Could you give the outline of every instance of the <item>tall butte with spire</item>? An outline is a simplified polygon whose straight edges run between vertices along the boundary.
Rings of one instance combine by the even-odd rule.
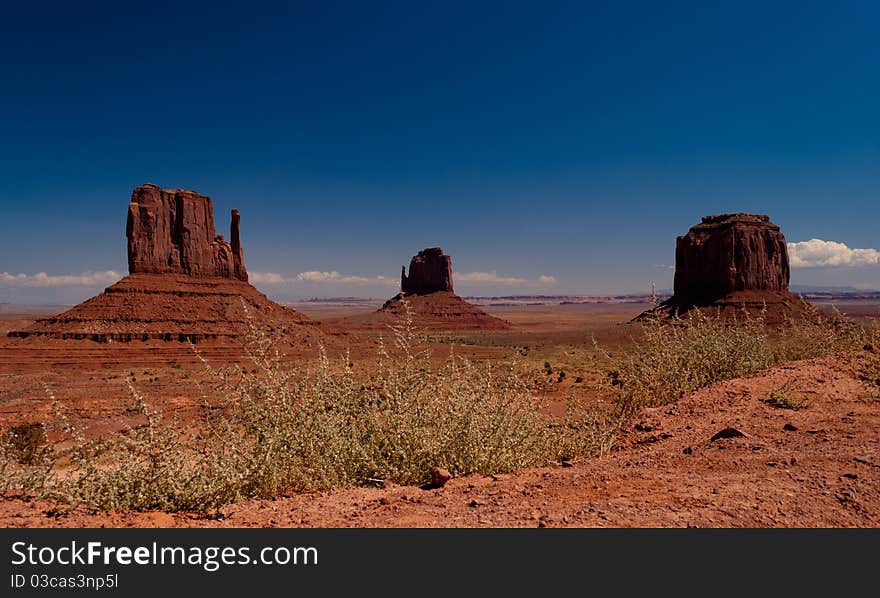
[[[494,330],[505,329],[510,326],[506,321],[490,315],[464,300],[454,293],[451,257],[444,254],[440,247],[422,249],[410,261],[408,274],[404,265],[401,274],[401,292],[387,301],[377,313],[381,320],[398,317],[405,312],[404,302],[409,304],[410,311],[417,324],[431,330]]]
[[[168,190],[147,183],[135,189],[128,209],[126,233],[128,244],[128,261],[130,274],[182,274],[194,277],[211,277],[230,278],[248,282],[240,239],[240,216],[237,209],[232,210],[230,244],[214,228],[213,204],[211,198],[192,191],[176,189]]]
[[[658,307],[656,313],[666,316],[683,315],[696,308],[726,318],[744,317],[745,313],[752,315],[763,314],[766,324],[782,324],[788,319],[806,316],[813,313],[813,308],[800,297],[789,292],[790,269],[786,241],[780,229],[767,215],[741,213],[703,216],[700,223],[690,228],[688,234],[676,238],[674,288],[674,295]],[[644,318],[650,311],[638,317]]]
[[[164,189],[150,183],[134,188],[128,208],[126,228],[129,274],[100,294],[59,315],[38,320],[28,329],[8,333],[15,338],[41,337],[108,342],[162,341],[197,342],[239,338],[250,329],[248,319],[259,322],[269,331],[291,336],[307,345],[313,344],[323,336],[311,320],[299,312],[271,301],[249,283],[240,236],[240,213],[232,209],[229,242],[215,230],[212,198],[190,190]]]

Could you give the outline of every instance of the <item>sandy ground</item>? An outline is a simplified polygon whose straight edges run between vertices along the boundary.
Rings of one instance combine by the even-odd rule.
[[[863,354],[837,356],[788,364],[753,377],[729,381],[699,391],[670,406],[644,411],[609,454],[563,467],[536,468],[499,476],[463,476],[434,491],[411,487],[364,488],[241,503],[225,507],[217,517],[203,518],[185,514],[151,513],[90,514],[81,510],[55,517],[49,505],[10,499],[0,502],[0,525],[7,527],[176,527],[690,527],[877,527],[880,522],[880,398],[856,376]],[[765,402],[771,391],[788,383],[809,406],[800,410],[780,409]],[[726,428],[738,429],[745,436],[712,440],[714,434]]]

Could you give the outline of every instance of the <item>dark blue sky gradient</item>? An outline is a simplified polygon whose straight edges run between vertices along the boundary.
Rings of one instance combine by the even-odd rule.
[[[0,23],[0,211],[0,272],[65,274],[110,269],[125,273],[124,218],[132,188],[144,182],[195,189],[213,197],[223,232],[232,206],[241,209],[247,267],[290,277],[307,270],[338,271],[343,275],[392,277],[418,248],[441,244],[459,272],[490,272],[532,281],[541,275],[556,277],[555,286],[459,284],[465,294],[537,292],[627,292],[671,284],[674,238],[706,214],[732,210],[769,213],[791,242],[817,237],[864,249],[880,247],[880,6],[875,2],[737,2],[477,2],[223,3],[190,4],[54,3],[5,5]],[[880,286],[876,267],[796,270],[794,282]],[[353,295],[384,296],[394,290],[375,285],[293,283],[270,291],[278,296]]]

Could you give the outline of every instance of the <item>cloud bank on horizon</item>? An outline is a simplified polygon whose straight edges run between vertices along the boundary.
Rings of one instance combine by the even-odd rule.
[[[493,284],[515,286],[551,286],[557,283],[556,277],[549,275],[541,275],[532,280],[519,277],[511,277],[499,276],[495,270],[490,272],[476,272],[464,273],[454,272],[453,277],[454,283],[464,282],[465,283],[478,283]]]
[[[86,272],[76,275],[50,275],[44,272],[33,274],[0,272],[0,282],[10,286],[33,288],[38,287],[50,287],[81,286],[88,287],[113,283],[121,279],[123,275],[111,270],[106,271]]]
[[[846,267],[871,266],[880,264],[880,251],[872,248],[850,248],[845,243],[834,241],[828,241],[814,238],[807,241],[787,243],[791,268]]]
[[[399,279],[380,275],[370,277],[359,275],[350,275],[342,274],[337,271],[305,271],[291,277],[286,277],[280,273],[272,272],[249,272],[249,279],[254,284],[277,285],[283,285],[300,282],[321,283],[335,283],[349,285],[363,285],[375,283],[393,286],[399,285]],[[476,272],[463,273],[457,271],[453,275],[453,280],[457,283],[461,282],[468,286],[479,284],[513,286],[532,286],[545,287],[557,284],[557,279],[550,275],[541,275],[534,279],[510,276],[499,276],[496,271],[486,272]]]
[[[248,276],[250,282],[256,285],[279,286],[295,283],[324,283],[350,285],[364,285],[372,283],[385,284],[400,284],[396,280],[380,275],[372,277],[342,274],[337,271],[305,271],[289,277],[275,272],[250,272]]]
[[[302,283],[356,285],[379,284],[391,286],[399,285],[399,279],[381,275],[369,276],[342,274],[337,271],[305,271],[292,276],[287,276],[274,272],[249,272],[249,279],[253,284],[275,286]],[[124,275],[111,270],[74,274],[50,275],[44,272],[39,272],[35,274],[0,272],[0,284],[13,287],[24,287],[28,288],[77,286],[90,287],[113,283],[121,279]],[[482,272],[454,273],[454,280],[469,286],[480,283],[491,285],[548,287],[557,284],[557,279],[550,275],[541,275],[533,279],[518,277],[501,276],[493,272]]]

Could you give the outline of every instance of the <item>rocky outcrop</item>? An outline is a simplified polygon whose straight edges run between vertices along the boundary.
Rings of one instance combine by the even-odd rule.
[[[238,209],[233,209],[231,223],[231,246],[233,261],[233,277],[247,282],[248,276],[244,264],[243,250],[240,240],[240,215]]]
[[[444,254],[440,247],[423,249],[411,259],[408,275],[404,266],[401,275],[401,292],[384,303],[382,307],[370,317],[358,318],[358,325],[367,327],[377,326],[384,330],[390,321],[398,321],[408,315],[413,317],[417,325],[433,331],[446,330],[501,330],[509,328],[509,323],[499,318],[490,315],[456,295],[453,290],[451,257]]]
[[[767,325],[783,324],[790,320],[813,317],[815,310],[806,301],[788,291],[790,272],[786,243],[779,227],[771,222],[768,216],[742,213],[706,216],[685,235],[677,238],[674,295],[655,309],[641,314],[637,320],[658,312],[665,317],[680,316],[693,309],[711,308],[709,312],[725,319],[743,318],[744,312],[761,317]]]
[[[452,269],[450,256],[444,255],[441,247],[423,249],[411,259],[408,276],[405,267],[402,268],[401,279],[401,291],[406,295],[424,295],[440,291],[453,292]]]
[[[231,244],[215,232],[212,199],[193,191],[176,189],[162,189],[155,185],[147,184],[134,189],[128,210],[127,229],[129,270],[131,274],[143,273],[160,274],[183,274],[191,276],[232,278],[247,281],[239,232],[240,218],[237,210],[232,211]]]
[[[239,344],[257,325],[274,338],[287,339],[301,347],[314,347],[331,339],[319,325],[295,310],[273,302],[248,283],[239,231],[240,217],[238,210],[232,210],[230,243],[214,230],[212,199],[192,191],[163,189],[149,184],[134,189],[128,212],[127,231],[130,274],[97,295],[61,314],[38,320],[26,329],[8,332],[8,337],[65,340],[88,340],[100,343],[169,341],[185,343],[210,342]]]
[[[674,295],[675,302],[682,305],[707,305],[736,291],[755,291],[784,292],[788,290],[790,274],[786,242],[778,226],[772,223],[768,216],[739,213],[703,217],[701,223],[691,228],[688,234],[677,238]]]

